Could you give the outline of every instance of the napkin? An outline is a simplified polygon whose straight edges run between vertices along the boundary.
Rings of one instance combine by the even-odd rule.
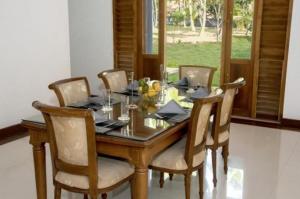
[[[179,85],[177,86],[188,86],[188,82],[189,84],[188,79],[187,77],[184,77],[180,80],[179,80],[177,84]]]
[[[108,120],[106,115],[100,114],[94,111],[93,110],[93,115],[95,123],[97,123],[104,122]]]
[[[134,80],[134,81],[130,83],[127,87],[127,90],[133,91],[131,90],[135,91],[138,91],[139,86],[139,82],[136,80]]]
[[[170,101],[164,106],[159,110],[158,109],[157,114],[161,115],[170,114],[176,115],[177,114],[187,114],[187,113],[176,101],[172,100]]]
[[[105,102],[105,96],[99,96],[95,97],[89,97],[88,100],[91,104],[92,103],[103,105]]]
[[[209,95],[208,90],[207,88],[200,88],[202,87],[198,88],[193,94],[192,92],[191,98],[193,99],[197,99],[201,98],[206,97]]]

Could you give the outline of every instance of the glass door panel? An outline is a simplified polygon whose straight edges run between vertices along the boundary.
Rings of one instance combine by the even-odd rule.
[[[144,49],[144,53],[147,54],[158,54],[159,48],[158,49],[159,33],[159,9],[160,11],[159,4],[159,0],[143,0],[145,1],[144,24],[145,31],[144,32],[144,44],[145,42]]]
[[[254,0],[235,0],[233,1],[233,5],[232,28],[232,35],[231,58],[234,59],[244,59],[251,60],[252,44],[253,29],[254,9]]]
[[[218,86],[220,81],[221,54],[222,46],[224,14],[224,0],[201,0],[197,1],[189,0],[166,0],[167,5],[166,16],[166,62],[170,81],[178,81],[178,67],[181,65],[194,65],[215,67],[218,69],[214,75],[213,86]]]
[[[142,9],[142,29],[141,27],[142,35],[142,39],[143,41],[141,45],[141,65],[143,69],[142,76],[145,77],[149,77],[152,79],[160,79],[160,65],[164,65],[164,54],[165,48],[164,44],[165,38],[165,21],[160,19],[165,19],[165,0],[141,0],[140,2],[143,4]]]

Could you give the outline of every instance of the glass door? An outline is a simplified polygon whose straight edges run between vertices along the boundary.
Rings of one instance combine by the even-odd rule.
[[[228,0],[228,20],[227,35],[225,43],[225,51],[230,52],[225,55],[224,78],[224,82],[231,82],[235,80],[240,77],[244,77],[246,81],[246,86],[240,89],[239,93],[236,98],[233,110],[233,113],[236,115],[249,117],[251,116],[253,80],[253,70],[254,50],[253,46],[254,42],[254,34],[256,25],[255,22],[256,14],[255,9],[255,0]]]

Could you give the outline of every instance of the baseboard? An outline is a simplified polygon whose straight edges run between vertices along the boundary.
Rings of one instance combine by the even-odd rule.
[[[236,116],[232,116],[231,122],[236,123],[252,125],[265,127],[282,129],[298,131],[300,131],[300,120],[296,120],[284,118],[280,121],[270,120],[254,118],[244,117]]]
[[[295,130],[300,131],[300,120],[291,119],[285,118],[283,118],[281,124],[284,129]]]
[[[17,124],[4,128],[0,129],[0,145],[13,141],[20,138],[24,137],[28,135],[28,132],[26,128],[24,128],[21,124]]]
[[[235,123],[251,125],[258,126],[273,128],[281,128],[281,125],[279,121],[267,120],[255,118],[244,117],[236,116],[232,116],[231,121],[231,122]]]

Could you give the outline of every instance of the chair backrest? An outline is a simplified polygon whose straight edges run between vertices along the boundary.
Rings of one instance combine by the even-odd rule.
[[[190,169],[193,164],[194,157],[198,155],[205,150],[206,140],[209,123],[209,121],[211,114],[212,109],[215,103],[217,103],[221,102],[222,98],[222,90],[220,89],[216,89],[218,90],[214,91],[206,98],[199,99],[194,102],[194,105],[192,111],[191,118],[189,123],[187,139],[185,155],[185,159]]]
[[[228,83],[221,86],[221,87],[224,91],[224,95],[221,108],[220,117],[220,128],[221,128],[226,125],[227,126],[230,124],[232,111],[234,100],[239,88],[240,88],[246,84],[244,78],[238,78],[238,79],[231,83]]]
[[[125,90],[128,85],[128,81],[127,74],[125,70],[118,70],[114,69],[116,70],[110,70],[104,71],[98,74],[98,77],[101,78],[105,85],[106,89],[110,89],[113,92],[117,92]]]
[[[78,77],[74,78],[70,78],[58,81],[51,83],[48,87],[55,92],[59,101],[61,107],[62,106],[67,106],[71,104],[80,102],[87,101],[89,96],[90,96],[90,89],[88,81],[86,77]]]
[[[49,139],[53,170],[53,175],[56,176],[57,172],[61,171],[75,175],[87,176],[89,180],[90,189],[97,189],[98,173],[96,146],[95,133],[93,114],[91,110],[75,109],[64,107],[54,107],[43,104],[37,101],[32,104],[37,110],[41,111],[45,120]]]
[[[210,88],[212,83],[214,73],[216,70],[216,68],[204,66],[188,65],[183,65],[179,67],[179,76],[181,80],[183,77],[187,77],[189,79],[191,86],[201,86],[205,87]]]

